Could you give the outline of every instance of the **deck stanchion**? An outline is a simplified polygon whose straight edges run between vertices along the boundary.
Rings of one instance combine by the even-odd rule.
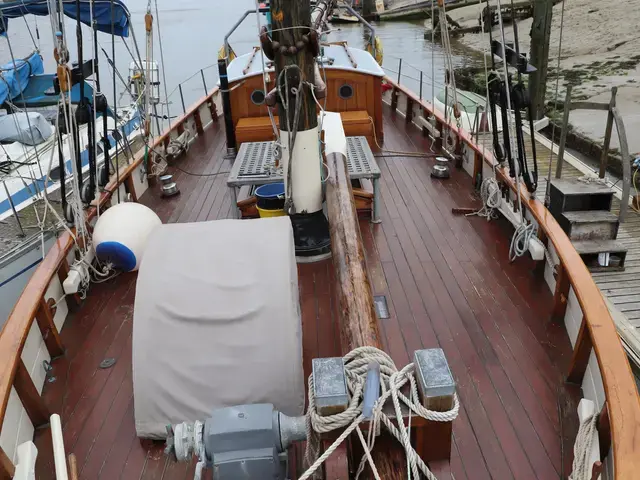
[[[179,84],[179,86],[178,86],[181,99],[181,101],[183,108],[183,113],[186,114],[186,108],[183,94],[182,85],[183,84]]]
[[[420,71],[420,77],[419,94],[419,99],[422,100],[423,90],[423,73],[424,72]]]
[[[202,68],[200,71],[204,88],[205,95],[209,94],[208,93],[208,88],[206,82],[205,76]]]

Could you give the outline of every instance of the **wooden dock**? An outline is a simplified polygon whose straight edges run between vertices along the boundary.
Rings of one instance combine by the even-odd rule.
[[[616,322],[625,344],[640,358],[640,213],[629,207],[626,220],[620,225],[617,240],[625,245],[628,249],[624,271],[614,272],[592,273],[596,283],[608,301],[612,315]],[[537,134],[536,145],[539,173],[539,183],[536,196],[540,201],[544,201],[549,170],[552,172],[551,179],[555,178],[555,174],[557,162],[557,145],[554,145],[554,153],[551,157],[550,142],[540,139]],[[598,175],[597,168],[589,166],[570,154],[565,152],[565,159],[562,172],[562,179],[578,179],[590,171],[594,177]],[[614,196],[613,213],[618,214],[620,206],[619,194]],[[527,145],[527,158],[531,158],[531,137],[527,133],[525,141]],[[487,148],[491,148],[491,140],[489,136],[486,141]]]

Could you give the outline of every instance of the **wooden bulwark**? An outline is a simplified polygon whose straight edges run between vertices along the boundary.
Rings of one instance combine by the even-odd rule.
[[[495,168],[497,176],[514,192],[520,196],[523,206],[527,208],[554,247],[580,305],[602,376],[604,389],[607,400],[613,450],[615,479],[634,479],[640,469],[640,457],[636,454],[640,447],[640,399],[633,374],[613,320],[603,297],[587,268],[569,239],[555,219],[540,201],[530,195],[522,185],[518,192],[514,180],[510,178],[508,170],[499,166],[492,153],[476,144],[469,133],[451,124],[448,128],[464,142],[474,152],[483,156],[484,162]],[[433,108],[428,102],[422,100],[387,76],[386,81],[393,86],[394,91],[399,91],[419,104],[436,117],[438,124],[442,125],[445,121],[443,114]]]
[[[15,387],[33,424],[37,427],[48,423],[48,412],[21,358],[22,351],[33,322],[37,318],[39,327],[51,356],[56,356],[62,353],[63,347],[53,321],[53,317],[45,300],[45,293],[54,277],[59,276],[61,281],[68,270],[67,256],[74,244],[74,240],[69,232],[64,232],[54,243],[44,259],[34,272],[0,332],[0,425],[3,424],[12,387]],[[144,148],[135,155],[132,162],[119,171],[119,183],[114,179],[106,186],[105,190],[87,211],[87,221],[93,219],[97,213],[97,207],[105,208],[115,191],[129,179],[144,160]],[[193,119],[197,129],[198,124],[194,117],[204,105],[214,114],[216,110],[214,99],[218,92],[218,88],[214,88],[210,93],[203,97],[160,136],[155,139],[151,150],[169,142],[172,132],[183,130],[185,123]],[[0,447],[0,478],[12,478],[15,466]],[[213,121],[217,121],[217,116],[213,115]]]

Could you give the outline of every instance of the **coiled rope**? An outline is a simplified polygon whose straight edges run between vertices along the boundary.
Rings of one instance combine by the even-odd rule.
[[[476,212],[465,215],[468,216],[479,216],[485,218],[489,221],[498,218],[495,209],[499,207],[501,200],[501,196],[500,187],[495,177],[488,177],[483,180],[480,192],[483,203],[483,207]]]
[[[574,457],[571,474],[568,480],[590,480],[592,477],[592,464],[590,464],[590,457],[594,439],[597,434],[597,427],[598,415],[594,414],[584,419],[580,425],[574,446]]]
[[[407,428],[404,424],[401,402],[406,406],[410,414],[415,414],[428,420],[442,422],[451,422],[457,417],[459,409],[459,399],[454,395],[454,407],[446,412],[438,412],[429,410],[421,405],[414,373],[415,368],[412,362],[399,371],[390,356],[375,347],[361,347],[353,350],[343,357],[347,382],[351,397],[348,408],[343,412],[328,416],[320,416],[316,410],[313,374],[308,377],[309,404],[307,415],[307,447],[305,453],[305,461],[308,468],[299,480],[315,478],[316,472],[322,464],[352,432],[356,432],[365,452],[356,474],[356,480],[368,462],[376,480],[380,478],[371,455],[381,422],[386,428],[404,447],[413,478],[419,478],[419,471],[429,480],[437,480],[412,446]],[[365,419],[362,413],[363,392],[369,363],[373,361],[380,365],[380,381],[382,393],[375,405],[366,441],[360,425]],[[346,429],[320,457],[320,434],[343,428]],[[397,427],[382,409],[390,398],[392,400]],[[408,382],[410,386],[408,398],[400,391]]]

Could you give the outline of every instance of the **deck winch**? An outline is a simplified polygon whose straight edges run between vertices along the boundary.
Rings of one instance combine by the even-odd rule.
[[[215,480],[253,479],[257,480],[266,479],[282,480],[286,478],[287,448],[295,441],[300,441],[306,438],[305,417],[290,417],[275,410],[273,404],[254,404],[215,409],[211,416],[203,422],[184,422],[168,428],[166,454],[175,454],[177,461],[189,462],[194,455],[199,459],[194,479],[199,479],[204,467],[213,467]]]
[[[431,172],[431,176],[435,178],[446,179],[450,177],[449,163],[449,159],[445,157],[435,157],[435,164]]]

